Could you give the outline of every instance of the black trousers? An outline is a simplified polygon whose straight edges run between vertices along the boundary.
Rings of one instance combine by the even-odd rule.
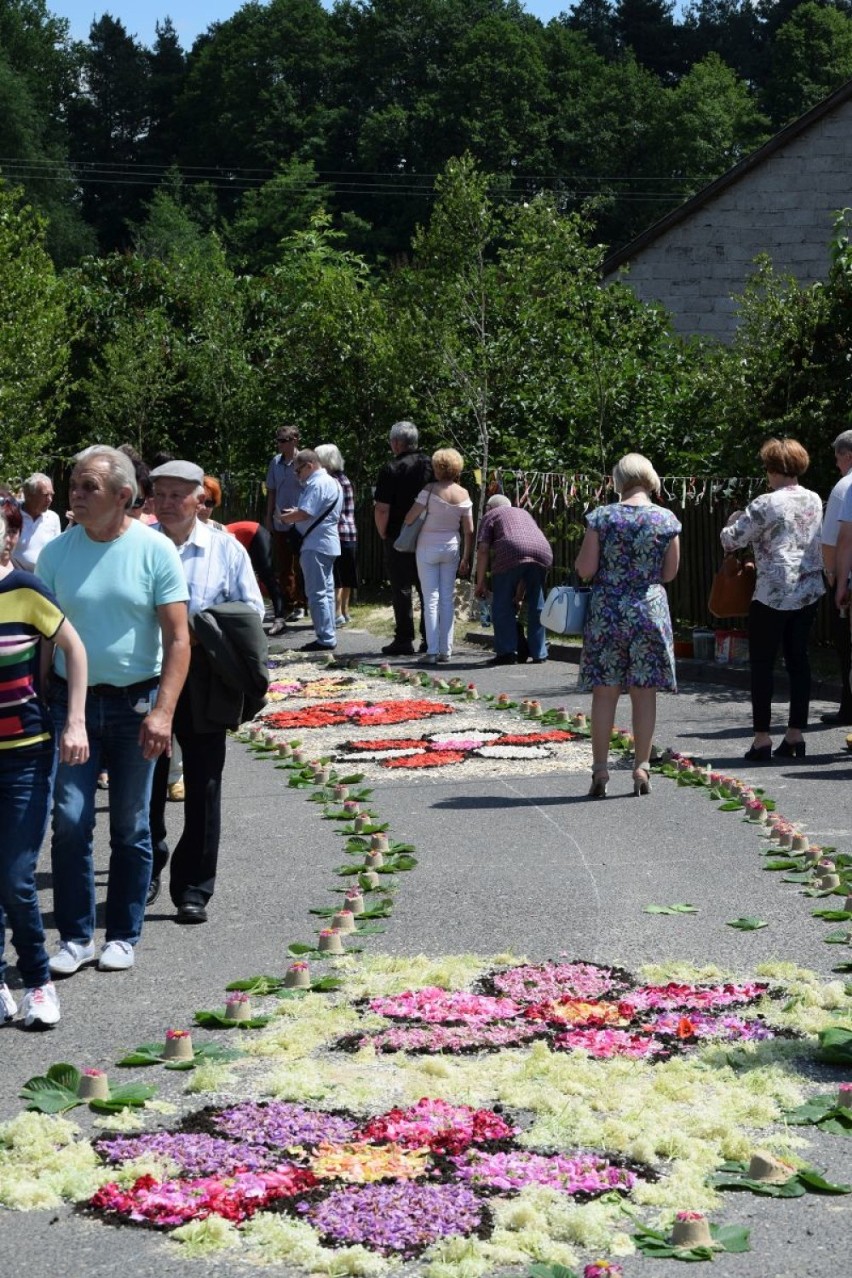
[[[266,528],[259,524],[257,530],[248,546],[248,552],[256,577],[266,590],[272,604],[275,618],[283,618],[285,611],[285,607],[279,583],[273,568],[272,545],[271,535]]]
[[[811,675],[807,643],[818,605],[814,603],[800,609],[787,611],[775,609],[753,600],[749,612],[749,652],[751,671],[751,693],[754,733],[769,733],[771,725],[775,659],[781,646],[790,686],[789,728],[803,730],[807,727],[810,695]]]
[[[390,539],[384,541],[386,573],[391,586],[392,604],[394,615],[394,639],[403,642],[414,642],[413,601],[412,590],[416,589],[420,602],[420,629],[421,637],[425,638],[425,628],[422,593],[414,554],[396,551]]]
[[[193,730],[188,696],[185,689],[178,702],[174,720],[174,732],[183,753],[183,775],[185,790],[183,831],[172,854],[170,872],[170,896],[176,907],[185,901],[204,905],[214,893],[221,828],[221,782],[226,756],[226,730],[200,733]],[[155,770],[150,810],[151,835],[153,850],[153,877],[161,874],[169,858],[165,817],[169,760],[164,756],[159,759]]]

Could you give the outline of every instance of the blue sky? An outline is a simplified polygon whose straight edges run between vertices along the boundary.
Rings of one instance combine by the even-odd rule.
[[[153,43],[155,23],[167,16],[171,18],[184,49],[190,48],[196,36],[214,22],[226,19],[241,7],[242,0],[153,0],[104,0],[103,4],[89,0],[47,0],[48,10],[69,20],[73,38],[86,40],[92,21],[106,12],[123,23],[128,32],[149,47]],[[571,7],[572,0],[524,0],[527,11],[546,21]]]

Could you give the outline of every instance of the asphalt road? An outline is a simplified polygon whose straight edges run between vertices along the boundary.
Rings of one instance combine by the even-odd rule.
[[[757,961],[784,957],[827,975],[838,951],[822,944],[823,927],[810,917],[811,903],[760,870],[754,834],[741,820],[719,815],[710,801],[659,778],[650,797],[637,800],[630,794],[629,772],[614,772],[610,798],[601,804],[585,801],[588,776],[530,771],[523,775],[466,784],[464,775],[390,776],[376,787],[376,802],[396,838],[416,842],[420,865],[407,879],[381,947],[395,954],[516,951],[537,959],[560,954],[627,965],[673,958],[720,963],[746,976]],[[11,1025],[0,1032],[0,1120],[18,1113],[20,1083],[58,1060],[106,1068],[124,1051],[144,1041],[161,1040],[166,1026],[190,1024],[195,1008],[221,1006],[225,984],[236,977],[283,970],[287,943],[310,934],[308,908],[327,892],[332,838],[303,796],[281,785],[281,774],[233,741],[227,751],[220,874],[207,925],[176,927],[166,893],[149,912],[134,970],[110,975],[88,967],[61,984],[62,1023],[50,1034],[31,1034]],[[845,729],[815,728],[808,737],[808,759],[750,769],[741,759],[750,739],[747,695],[739,688],[703,681],[660,700],[657,740],[763,784],[785,814],[804,823],[813,839],[850,850],[852,757],[842,751]],[[0,1214],[0,1271],[4,1278],[77,1274],[92,1278],[184,1274],[209,1278],[247,1273],[245,1264],[230,1258],[191,1262],[154,1233],[106,1227],[66,1210]],[[808,1278],[847,1271],[850,1200],[807,1197],[795,1202],[738,1198],[735,1219],[752,1227],[753,1252],[716,1259],[712,1272],[722,1278]],[[590,697],[573,691],[577,668],[561,661],[526,667],[486,667],[483,651],[469,646],[457,654],[456,670],[483,690],[539,697],[544,703],[589,709]],[[847,1141],[816,1136],[811,1160],[834,1179],[849,1179]],[[690,901],[701,906],[697,915],[671,918],[641,913],[652,902]],[[341,636],[341,652],[374,656],[382,641],[348,630]],[[669,1274],[667,1261],[625,1260],[627,1276]],[[757,914],[771,926],[757,933],[734,932],[725,921],[743,914]],[[98,819],[99,884],[103,887],[107,848],[104,819]],[[46,855],[41,883],[48,927],[51,907]],[[160,1091],[180,1093],[182,1075],[172,1075]],[[294,646],[311,635],[305,628],[276,646]],[[832,706],[816,701],[812,715]],[[626,702],[617,722],[627,722]]]

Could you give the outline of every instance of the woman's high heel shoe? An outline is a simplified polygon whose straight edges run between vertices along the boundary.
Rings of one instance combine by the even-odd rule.
[[[753,762],[766,762],[770,761],[772,753],[772,747],[770,743],[766,745],[758,746],[752,745],[749,749],[743,756],[746,761]]]
[[[633,792],[634,796],[638,796],[650,794],[651,790],[650,767],[649,761],[636,765],[633,771]]]
[[[790,742],[785,739],[783,739],[773,752],[775,757],[793,758],[804,758],[806,754],[806,745],[804,740],[796,742]]]
[[[588,796],[598,799],[606,797],[609,775],[608,770],[606,766],[595,766],[592,770],[592,781],[591,786],[588,792]]]

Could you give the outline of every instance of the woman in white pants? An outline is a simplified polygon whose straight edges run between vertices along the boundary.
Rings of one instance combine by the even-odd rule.
[[[426,515],[416,546],[416,562],[422,590],[427,650],[424,661],[429,664],[449,662],[452,652],[454,621],[454,587],[456,576],[466,577],[470,571],[473,537],[472,504],[468,491],[458,483],[463,467],[463,458],[454,448],[440,449],[433,454],[432,463],[435,480],[420,492],[405,521],[412,524],[425,509]]]

